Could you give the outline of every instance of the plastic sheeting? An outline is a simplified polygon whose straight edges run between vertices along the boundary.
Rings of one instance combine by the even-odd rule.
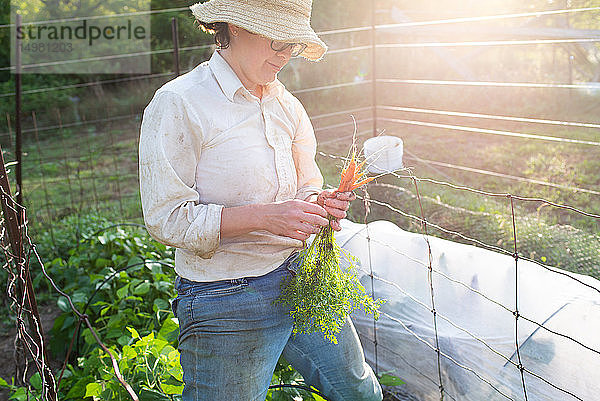
[[[517,330],[521,361],[526,370],[523,374],[528,400],[600,400],[600,282],[592,278],[549,268],[519,259],[517,267],[512,256],[433,237],[427,237],[431,247],[432,277],[439,348],[441,352],[440,367],[445,399],[482,401],[487,400],[525,399],[515,342],[515,330]],[[440,400],[438,357],[435,351],[435,336],[430,285],[428,277],[429,258],[426,236],[403,231],[391,222],[379,221],[363,225],[345,220],[336,241],[361,261],[360,279],[367,291],[371,292],[371,278],[368,274],[372,267],[374,296],[388,300],[381,308],[382,315],[377,322],[377,362],[375,354],[373,318],[361,311],[356,311],[352,317],[362,342],[368,362],[380,372],[388,371],[404,380],[403,391],[420,400]],[[518,328],[513,313],[517,301],[519,313]],[[518,291],[515,295],[515,280],[518,280]],[[542,324],[547,330],[525,319]]]

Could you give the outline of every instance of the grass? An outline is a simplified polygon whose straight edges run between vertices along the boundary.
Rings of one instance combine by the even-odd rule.
[[[482,136],[464,136],[449,132],[433,132],[418,129],[404,132],[401,136],[408,152],[430,160],[435,160],[549,182],[564,186],[582,187],[598,191],[600,185],[598,163],[600,151],[595,148],[557,145],[533,140],[528,141]],[[551,266],[600,278],[600,219],[586,216],[571,210],[552,206],[540,201],[521,201],[513,199],[518,251],[520,255]],[[510,198],[503,196],[488,196],[426,181],[417,181],[429,234],[460,242],[482,246],[510,253],[514,252],[514,238]],[[485,191],[543,199],[560,204],[572,206],[590,213],[600,214],[599,195],[580,193],[522,182],[440,168],[427,163],[416,163],[405,155],[405,163],[418,178],[430,178]],[[421,232],[421,212],[413,180],[386,175],[369,186],[369,197],[390,206],[371,204],[367,221],[383,219],[392,221],[405,230]],[[330,157],[319,156],[318,160],[328,185],[336,186],[340,162]],[[324,146],[321,151],[328,154],[339,155],[346,154],[348,141]],[[354,202],[349,214],[352,220],[362,222],[365,218],[363,202]],[[574,129],[568,137],[587,138]],[[411,216],[407,217],[393,210],[394,208]],[[555,135],[568,135],[559,129]],[[337,132],[337,136],[348,135],[348,133]],[[321,142],[330,139],[321,136]],[[410,175],[407,170],[400,175]]]
[[[69,215],[82,215],[91,212],[101,212],[111,216],[118,215],[123,219],[137,218],[141,216],[138,188],[137,169],[137,135],[139,121],[132,121],[117,127],[110,124],[81,130],[68,129],[57,131],[55,136],[27,143],[24,147],[23,178],[23,191],[25,204],[28,210],[31,231],[36,232],[50,229],[55,222]],[[8,152],[4,160],[10,160],[13,156]],[[10,171],[13,184],[15,171]]]

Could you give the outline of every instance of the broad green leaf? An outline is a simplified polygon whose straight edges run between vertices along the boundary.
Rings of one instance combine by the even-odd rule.
[[[139,393],[139,395],[140,401],[170,401],[170,398],[166,395],[165,395],[158,391],[145,388],[142,388]]]
[[[144,260],[138,256],[134,256],[130,258],[127,263],[128,266],[138,265],[139,264],[144,263]],[[133,270],[138,270],[138,269],[143,266],[141,265],[136,268],[131,268],[130,271]]]
[[[131,278],[130,285],[132,287],[134,287],[143,282],[143,280],[136,278],[132,279]]]
[[[168,359],[170,364],[179,364],[180,358],[180,354],[178,350],[173,348],[173,349],[168,355]]]
[[[135,296],[131,295],[124,298],[123,297],[123,301],[131,301],[142,302],[145,300],[141,297],[139,296]]]
[[[160,298],[156,298],[153,304],[154,308],[152,308],[156,311],[157,310],[170,310],[170,303],[166,300]]]
[[[117,314],[111,315],[107,324],[106,325],[106,326],[111,327],[122,327],[121,323],[124,318],[124,313],[120,313],[122,314]]]
[[[64,319],[63,329],[65,329],[75,325],[76,324],[76,320],[75,316],[71,313]]]
[[[173,385],[161,383],[161,388],[164,393],[170,395],[181,394],[183,390],[184,386],[183,384],[181,385]]]
[[[122,333],[122,328],[118,327],[111,327],[104,336],[104,338],[109,339],[118,338],[122,336],[123,332]]]
[[[126,359],[131,359],[136,357],[137,355],[136,351],[131,347],[131,346],[127,345],[123,347],[122,353],[122,357]]]
[[[39,390],[42,388],[42,383],[41,378],[39,372],[36,372],[29,380],[29,381],[31,385],[34,389]]]
[[[126,297],[127,296],[130,284],[129,283],[117,290],[116,294],[119,299],[122,299]]]
[[[0,377],[0,387],[8,387],[8,383],[4,378]]]
[[[30,397],[27,393],[25,388],[21,387],[20,386],[9,398],[9,400],[24,401],[28,399]]]
[[[63,296],[60,296],[57,301],[57,304],[60,310],[64,312],[70,312],[71,310],[70,305],[68,302],[67,298]]]
[[[117,339],[117,343],[122,346],[128,345],[131,339],[131,337],[126,335],[122,335]]]
[[[150,269],[151,270],[153,274],[161,274],[162,272],[162,268],[160,264],[155,262],[146,262],[146,267]]]
[[[399,378],[390,374],[386,373],[385,373],[380,376],[379,381],[381,385],[390,386],[397,386],[405,384],[405,382]]]
[[[56,332],[60,331],[63,327],[63,325],[67,316],[66,314],[61,314],[55,319],[52,330]]]
[[[100,287],[104,278],[107,276],[100,274],[89,273],[89,278],[91,282],[95,282],[96,284],[96,288]]]
[[[135,295],[144,295],[148,293],[150,289],[151,286],[149,282],[143,282],[136,287],[134,288],[133,293]]]
[[[159,331],[158,336],[166,340],[171,341],[175,340],[177,336],[177,332],[179,327],[177,319],[173,318],[168,318],[163,322],[162,326]]]
[[[154,339],[153,342],[153,346],[154,347],[150,348],[150,352],[157,358],[159,358],[162,351],[164,347],[168,345],[168,342],[160,339]]]
[[[140,337],[140,336],[136,329],[131,327],[126,327],[126,328],[131,334],[133,339],[139,339]]]
[[[74,292],[72,296],[71,297],[73,303],[78,303],[83,304],[87,303],[88,299],[88,296],[85,290],[79,290],[75,292]]]
[[[67,369],[65,371],[64,369],[63,375],[63,379],[65,379],[69,378],[73,376],[73,372],[71,370]]]
[[[85,377],[80,379],[69,389],[69,390],[66,396],[67,399],[79,399],[83,398],[85,393],[86,385],[92,381],[93,381],[93,378],[89,377]]]
[[[85,341],[85,343],[90,344],[96,344],[96,340],[95,338],[89,329],[90,328],[85,328],[82,333],[82,335]]]
[[[87,384],[86,387],[85,397],[89,397],[100,396],[101,393],[103,389],[102,390],[102,385],[99,383],[92,382]]]
[[[112,263],[109,259],[99,258],[95,260],[95,267],[99,269],[106,267],[111,265]]]
[[[136,236],[137,237],[133,237],[133,239],[136,245],[141,248],[145,248],[146,246],[146,244],[140,238]]]
[[[171,281],[167,281],[161,280],[159,281],[154,283],[155,288],[162,292],[171,292],[171,291],[173,287],[173,282]]]
[[[125,358],[123,358],[118,361],[118,367],[120,371],[122,374],[126,374],[129,368],[129,363],[131,362]]]
[[[161,355],[169,356],[172,352],[176,351],[175,348],[167,343],[162,349],[160,353],[161,353]]]
[[[167,371],[169,374],[177,380],[181,382],[183,381],[183,371],[181,365],[177,364],[179,365],[174,366]]]

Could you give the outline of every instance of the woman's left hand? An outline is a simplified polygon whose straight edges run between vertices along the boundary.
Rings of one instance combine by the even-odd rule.
[[[339,220],[345,218],[351,201],[356,200],[356,195],[352,192],[338,192],[334,190],[323,190],[317,197],[316,203],[325,208],[328,213],[336,219],[331,221],[332,228],[336,231],[341,231]]]

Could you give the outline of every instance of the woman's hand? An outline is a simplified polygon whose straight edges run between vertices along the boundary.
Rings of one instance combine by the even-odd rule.
[[[332,190],[324,190],[316,197],[316,203],[324,208],[327,212],[327,213],[335,218],[331,223],[332,227],[335,231],[341,231],[339,220],[345,218],[351,201],[356,200],[356,195],[352,192],[339,192]]]
[[[297,199],[264,204],[256,204],[234,207],[230,207],[222,209],[220,233],[221,238],[229,238],[245,234],[252,231],[265,230],[274,234],[288,237],[299,240],[304,241],[311,235],[319,232],[320,228],[329,224],[325,208],[317,204]]]
[[[297,199],[293,199],[264,205],[263,224],[265,229],[274,234],[288,237],[304,241],[312,234],[318,233],[322,227],[328,225],[327,212],[325,208],[317,204]]]

